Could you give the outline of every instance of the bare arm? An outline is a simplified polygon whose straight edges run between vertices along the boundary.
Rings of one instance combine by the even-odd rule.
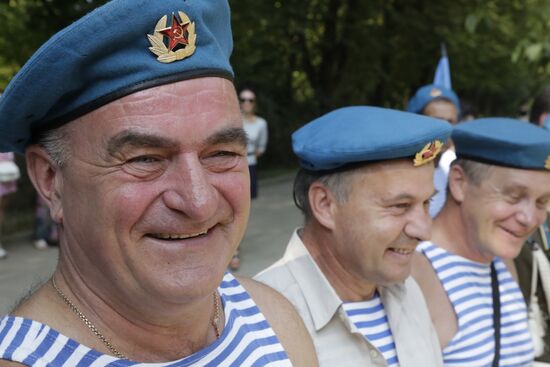
[[[299,367],[301,366],[306,367],[318,366],[318,362],[313,344],[302,320],[288,300],[271,288],[254,280],[245,278],[238,278],[239,282],[245,287],[264,315],[273,329],[280,341],[294,366]]]
[[[0,367],[20,367],[23,365],[16,362],[14,362],[3,360],[0,359]]]
[[[439,341],[442,349],[448,345],[458,330],[458,322],[454,310],[450,301],[433,268],[425,256],[418,252],[413,255],[412,270],[411,274],[420,287],[426,301],[432,322],[438,335]]]

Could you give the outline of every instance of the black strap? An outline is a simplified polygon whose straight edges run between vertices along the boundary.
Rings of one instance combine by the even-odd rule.
[[[499,367],[500,351],[500,347],[501,335],[500,328],[501,310],[499,288],[498,279],[495,267],[494,262],[491,262],[491,279],[492,287],[493,309],[493,318],[494,334],[495,342],[494,357],[492,365],[494,367]]]

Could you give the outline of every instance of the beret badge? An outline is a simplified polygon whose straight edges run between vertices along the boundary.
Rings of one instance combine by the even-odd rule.
[[[157,56],[157,60],[162,63],[170,63],[184,59],[192,55],[196,49],[196,40],[197,36],[195,32],[195,25],[183,11],[178,11],[179,19],[173,13],[171,26],[167,27],[168,18],[165,14],[157,23],[153,35],[147,34],[151,47],[148,49]],[[168,44],[165,44],[164,38],[167,38]]]
[[[433,98],[435,98],[441,96],[443,94],[441,90],[437,88],[432,88],[430,92],[430,96]]]
[[[435,159],[442,149],[443,143],[438,140],[434,140],[423,147],[421,151],[416,154],[413,162],[415,167],[423,165]]]
[[[546,159],[545,164],[545,169],[550,170],[550,156]]]

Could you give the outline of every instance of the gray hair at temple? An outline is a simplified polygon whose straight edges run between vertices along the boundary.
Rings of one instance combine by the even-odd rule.
[[[304,216],[304,219],[307,224],[311,220],[313,216],[309,200],[309,189],[313,183],[318,182],[322,184],[332,192],[339,203],[343,203],[348,199],[349,191],[349,178],[356,170],[354,169],[336,170],[328,172],[326,171],[310,171],[302,168],[298,172],[294,180],[293,193],[293,197],[295,204]]]
[[[54,163],[60,168],[64,167],[70,157],[69,138],[69,125],[62,125],[62,126],[45,132],[41,135],[37,143],[44,148]]]

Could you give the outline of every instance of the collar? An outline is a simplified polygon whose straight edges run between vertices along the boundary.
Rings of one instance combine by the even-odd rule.
[[[283,259],[299,286],[303,294],[313,322],[316,331],[318,331],[327,325],[338,311],[343,303],[308,251],[303,242],[298,234],[299,229],[295,229],[289,242],[286,250]],[[397,325],[401,312],[402,301],[406,295],[406,289],[405,282],[400,283],[387,286],[378,286],[377,288],[389,319],[390,325]],[[353,330],[354,326],[350,323],[349,328]]]
[[[284,260],[303,293],[305,299],[314,324],[315,330],[318,331],[328,324],[340,307],[342,302],[333,288],[311,256],[305,246],[298,234],[298,228],[293,233],[283,257]]]

